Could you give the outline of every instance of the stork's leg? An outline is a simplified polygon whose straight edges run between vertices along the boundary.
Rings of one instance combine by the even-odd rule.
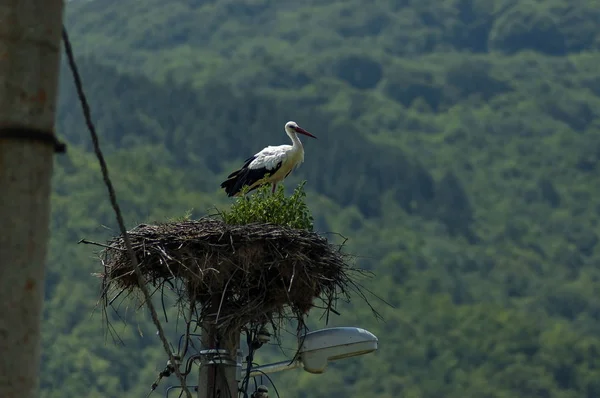
[[[275,188],[276,190],[277,183],[273,183],[272,186],[272,194],[276,193],[275,192]]]

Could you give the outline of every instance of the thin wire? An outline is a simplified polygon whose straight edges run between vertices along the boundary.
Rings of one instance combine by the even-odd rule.
[[[254,350],[253,341],[255,337],[254,333],[250,329],[246,335],[247,339],[247,343],[249,352],[247,358],[247,364],[246,375],[242,383],[242,390],[245,398],[248,397],[247,390],[248,392],[250,374],[251,372],[254,356]]]
[[[62,35],[66,53],[84,115],[86,124],[91,136],[94,146],[94,150],[100,164],[104,182],[108,190],[109,196],[128,254],[131,259],[134,270],[138,280],[138,285],[144,296],[146,302],[151,314],[152,319],[157,329],[165,350],[169,357],[173,366],[175,372],[187,397],[193,398],[185,383],[185,380],[181,374],[178,365],[170,348],[163,329],[155,309],[152,303],[150,294],[143,280],[143,276],[138,266],[137,259],[132,247],[116,197],[114,189],[108,173],[108,168],[100,148],[98,136],[92,121],[91,112],[84,92],[82,83],[74,57],[72,47],[66,29],[63,24]]]
[[[264,384],[263,381],[263,375],[261,375],[260,378],[260,384]],[[253,376],[253,377],[255,384],[255,389],[257,388],[256,381],[256,376]],[[254,362],[253,365],[254,366],[258,366],[256,367],[261,366],[258,363]]]
[[[255,369],[255,370],[263,375],[267,378],[274,389],[276,394],[278,398],[281,398],[279,393],[274,383],[270,377],[264,372],[258,369]]]

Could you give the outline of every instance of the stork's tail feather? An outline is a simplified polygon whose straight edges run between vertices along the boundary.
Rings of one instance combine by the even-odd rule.
[[[231,197],[238,193],[239,189],[236,191],[235,189],[238,184],[239,180],[239,176],[235,176],[231,177],[228,177],[228,179],[222,182],[220,186],[222,188],[223,188],[228,196]]]
[[[224,188],[226,193],[230,197],[238,195],[244,186],[245,186],[253,186],[247,191],[249,192],[257,188],[260,185],[252,185],[263,178],[265,175],[264,169],[260,169],[258,170],[254,169],[242,168],[230,174],[227,180],[221,183],[221,188]]]
[[[245,184],[246,186],[248,182],[248,169],[242,168],[231,173],[225,181],[221,183],[221,188],[223,188],[229,197],[237,196],[242,189]]]
[[[233,188],[236,182],[236,180],[234,179],[229,179],[221,183],[220,187],[223,188],[228,196],[231,197],[236,193],[234,191],[233,193]]]

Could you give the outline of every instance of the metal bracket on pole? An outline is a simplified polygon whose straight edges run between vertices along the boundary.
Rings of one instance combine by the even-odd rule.
[[[237,359],[232,359],[227,349],[204,349],[199,351],[198,356],[200,361],[199,368],[200,376],[198,392],[200,398],[206,398],[208,390],[204,382],[212,382],[203,378],[209,374],[207,372],[209,367],[219,367],[224,368],[224,373],[227,383],[224,384],[218,381],[217,384],[223,387],[229,388],[231,395],[237,396],[237,386],[242,377],[242,368],[243,354],[241,349],[237,349]],[[235,368],[234,374],[229,370]],[[212,386],[211,389],[217,388],[217,386]],[[235,391],[232,391],[235,385]]]
[[[262,374],[268,374],[277,373],[282,371],[295,369],[303,367],[303,365],[301,361],[297,359],[292,361],[283,361],[275,363],[250,368],[250,377],[260,376]]]
[[[236,367],[236,381],[240,381],[242,378],[243,354],[242,350],[238,348],[236,360],[232,360],[229,355],[227,350],[223,349],[205,349],[200,351],[196,354],[192,356],[199,361],[199,368],[201,369],[207,366],[217,366]],[[181,386],[174,385],[176,386],[170,386],[165,392],[165,397],[168,397],[171,390],[181,388]],[[194,388],[194,392],[199,392],[199,386],[190,386]]]
[[[200,366],[213,365],[218,365],[235,366],[241,369],[242,363],[235,360],[231,359],[229,354],[227,350],[223,349],[206,349],[199,351],[198,355],[200,359]],[[238,350],[238,361],[241,355],[241,350]]]

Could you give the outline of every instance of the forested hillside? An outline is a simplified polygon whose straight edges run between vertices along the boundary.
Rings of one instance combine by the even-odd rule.
[[[600,4],[595,0],[389,0],[367,1],[211,0],[133,1],[96,0],[68,2],[66,16],[86,88],[128,226],[179,216],[191,209],[196,218],[230,204],[218,184],[241,161],[264,146],[286,143],[282,125],[292,119],[320,138],[305,142],[306,161],[286,184],[288,189],[304,178],[317,231],[340,233],[349,238],[346,250],[359,255],[358,264],[377,275],[365,285],[394,306],[369,298],[386,320],[378,322],[360,300],[344,308],[331,324],[364,326],[381,338],[379,352],[334,364],[322,377],[297,371],[274,376],[281,396],[321,398],[348,397],[600,397],[600,250],[598,245],[600,206]],[[69,73],[62,69],[57,131],[70,144],[68,154],[57,158],[54,180],[52,238],[47,276],[42,381],[43,397],[110,397],[143,396],[167,360],[148,316],[131,305],[127,327],[112,313],[109,318],[124,346],[108,338],[97,302],[101,282],[91,274],[102,269],[91,247],[77,244],[80,238],[103,240],[116,233],[116,227]],[[266,351],[258,361],[277,358],[277,351]],[[177,337],[172,320],[166,327]]]

